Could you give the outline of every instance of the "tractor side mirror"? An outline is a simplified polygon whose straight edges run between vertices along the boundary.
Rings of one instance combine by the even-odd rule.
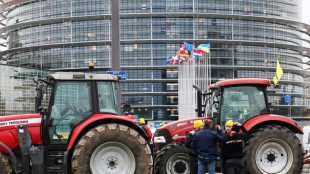
[[[215,96],[220,96],[221,87],[220,84],[216,84],[214,88],[215,88],[215,93],[214,91]]]
[[[129,104],[125,104],[123,107],[123,111],[124,115],[133,115],[133,110]]]
[[[38,82],[37,85],[36,89],[37,95],[35,98],[35,109],[34,107],[35,113],[39,113],[40,111],[41,104],[42,102],[41,103],[43,96],[43,91],[42,93],[43,89],[43,84]]]
[[[42,83],[38,83],[36,90],[38,99],[42,99],[44,94],[44,85]]]
[[[33,77],[33,81],[37,84],[36,89],[37,94],[37,98],[41,100],[43,96],[43,89],[44,85],[41,83],[40,83],[38,79],[34,78]]]
[[[42,99],[45,100],[46,98],[46,94],[47,96],[46,92],[47,94],[46,87],[47,86],[43,85],[42,90]]]

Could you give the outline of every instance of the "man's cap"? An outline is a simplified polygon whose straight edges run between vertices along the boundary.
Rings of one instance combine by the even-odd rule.
[[[194,123],[194,128],[198,128],[204,125],[204,123],[200,120],[196,120]]]
[[[145,119],[144,118],[140,118],[139,120],[141,124],[145,124]]]
[[[234,121],[230,120],[226,122],[225,126],[229,125],[227,126],[233,126],[233,122]]]

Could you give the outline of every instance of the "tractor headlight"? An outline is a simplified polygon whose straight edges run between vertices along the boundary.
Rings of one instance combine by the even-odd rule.
[[[163,136],[156,136],[158,137],[154,137],[154,143],[166,143],[165,137]]]

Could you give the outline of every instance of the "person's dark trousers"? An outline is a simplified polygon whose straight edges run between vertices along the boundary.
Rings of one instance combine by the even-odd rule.
[[[197,174],[198,172],[198,159],[196,155],[190,154],[190,174]]]
[[[226,171],[226,159],[223,159],[223,157],[221,162],[222,164],[222,174],[227,174]]]
[[[227,159],[226,162],[226,174],[245,174],[245,171],[243,159]]]

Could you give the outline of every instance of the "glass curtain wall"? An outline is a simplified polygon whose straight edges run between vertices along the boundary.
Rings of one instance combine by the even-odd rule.
[[[120,41],[121,69],[127,72],[127,81],[121,83],[122,91],[122,102],[130,104],[134,109],[134,114],[149,120],[172,120],[177,119],[178,112],[177,107],[178,101],[177,66],[167,65],[167,58],[175,55],[183,41],[196,44],[211,43],[212,82],[223,79],[250,77],[273,79],[277,58],[280,54],[280,63],[284,71],[280,84],[280,88],[271,87],[271,90],[277,90],[277,94],[270,94],[270,100],[276,103],[274,113],[295,117],[302,117],[310,115],[308,106],[309,100],[309,73],[303,70],[304,65],[303,60],[308,60],[307,55],[303,55],[301,49],[309,50],[309,47],[302,46],[301,36],[305,33],[307,25],[300,23],[298,17],[300,1],[283,2],[279,1],[242,0],[119,0],[120,18]],[[89,61],[94,62],[98,73],[103,73],[111,68],[111,30],[111,0],[39,0],[8,6],[6,11],[7,25],[2,31],[8,35],[6,42],[9,50],[3,52],[3,58],[10,65],[48,70],[82,70],[86,68]],[[283,103],[285,94],[291,94],[291,101],[289,105]],[[306,40],[310,40],[308,34]]]
[[[36,85],[33,80],[33,78],[37,78],[46,79],[48,71],[42,70],[38,70],[25,68],[8,66],[4,65],[0,65],[0,116],[10,115],[25,114],[34,114],[34,100],[36,96]]]

